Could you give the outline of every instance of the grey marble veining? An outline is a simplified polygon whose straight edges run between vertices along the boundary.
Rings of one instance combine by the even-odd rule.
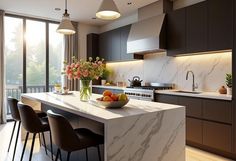
[[[198,55],[178,57],[170,57],[166,56],[166,53],[152,54],[146,55],[143,61],[126,62],[116,63],[108,63],[107,67],[112,69],[114,74],[108,79],[115,81],[125,81],[129,85],[128,79],[132,79],[133,76],[138,75],[146,82],[175,83],[177,89],[190,90],[192,83],[191,76],[190,80],[186,80],[186,72],[191,69],[195,75],[195,81],[198,85],[198,90],[213,92],[217,91],[222,85],[225,85],[225,77],[226,73],[232,73],[232,52],[226,52],[224,53]]]

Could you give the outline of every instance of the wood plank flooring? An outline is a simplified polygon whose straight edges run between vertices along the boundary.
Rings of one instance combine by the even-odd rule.
[[[7,153],[7,150],[10,138],[13,125],[13,123],[6,123],[8,124],[0,125],[0,161],[11,161],[12,159],[13,149],[14,145],[11,148],[9,153]],[[203,151],[190,147],[186,147],[186,161],[233,161],[229,159],[228,159]],[[38,139],[37,141],[36,139],[33,157],[33,161],[51,161],[50,156],[47,156],[43,147],[40,148]],[[15,161],[19,161],[20,159],[23,143],[20,141],[19,140],[16,154]],[[24,161],[26,161],[28,160],[31,143],[31,141],[29,141],[27,145],[27,147],[24,158]],[[14,144],[15,143],[15,138],[12,139],[14,139],[12,143]]]

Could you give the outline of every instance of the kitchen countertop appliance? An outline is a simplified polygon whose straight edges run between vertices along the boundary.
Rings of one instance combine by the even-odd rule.
[[[175,84],[161,83],[150,83],[144,86],[130,86],[125,88],[124,91],[125,94],[129,96],[128,97],[132,99],[145,100],[150,101],[154,101],[154,95],[156,90],[166,90],[173,89],[174,85]]]

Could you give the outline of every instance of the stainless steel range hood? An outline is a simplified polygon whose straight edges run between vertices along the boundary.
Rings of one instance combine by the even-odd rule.
[[[162,15],[152,17],[138,22],[133,24],[132,24],[127,43],[127,53],[140,54],[144,54],[162,51],[165,51],[165,37],[164,30],[165,32],[164,26],[165,14],[160,14]]]
[[[131,25],[131,29],[129,35],[127,43],[127,53],[138,54],[143,54],[161,52],[165,51],[166,45],[166,38],[165,17],[165,13],[167,13],[171,11],[173,6],[171,5],[173,5],[172,1],[168,0],[159,0],[147,6],[138,9],[138,17],[139,21]]]

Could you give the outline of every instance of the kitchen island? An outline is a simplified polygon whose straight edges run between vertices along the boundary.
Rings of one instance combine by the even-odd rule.
[[[95,122],[99,125],[100,131],[104,136],[104,150],[103,155],[104,161],[180,161],[185,161],[185,107],[181,106],[175,105],[137,100],[130,99],[129,103],[122,109],[106,109],[96,104],[96,98],[101,97],[101,95],[93,94],[90,102],[81,102],[79,98],[79,92],[74,91],[72,95],[59,95],[51,93],[33,93],[23,94],[21,98],[23,103],[31,105],[34,108],[40,108],[56,110],[61,110],[85,119],[80,120],[87,120],[89,125],[91,119],[91,124],[96,125]],[[80,122],[79,118],[76,122]],[[92,129],[90,130],[97,131]]]

